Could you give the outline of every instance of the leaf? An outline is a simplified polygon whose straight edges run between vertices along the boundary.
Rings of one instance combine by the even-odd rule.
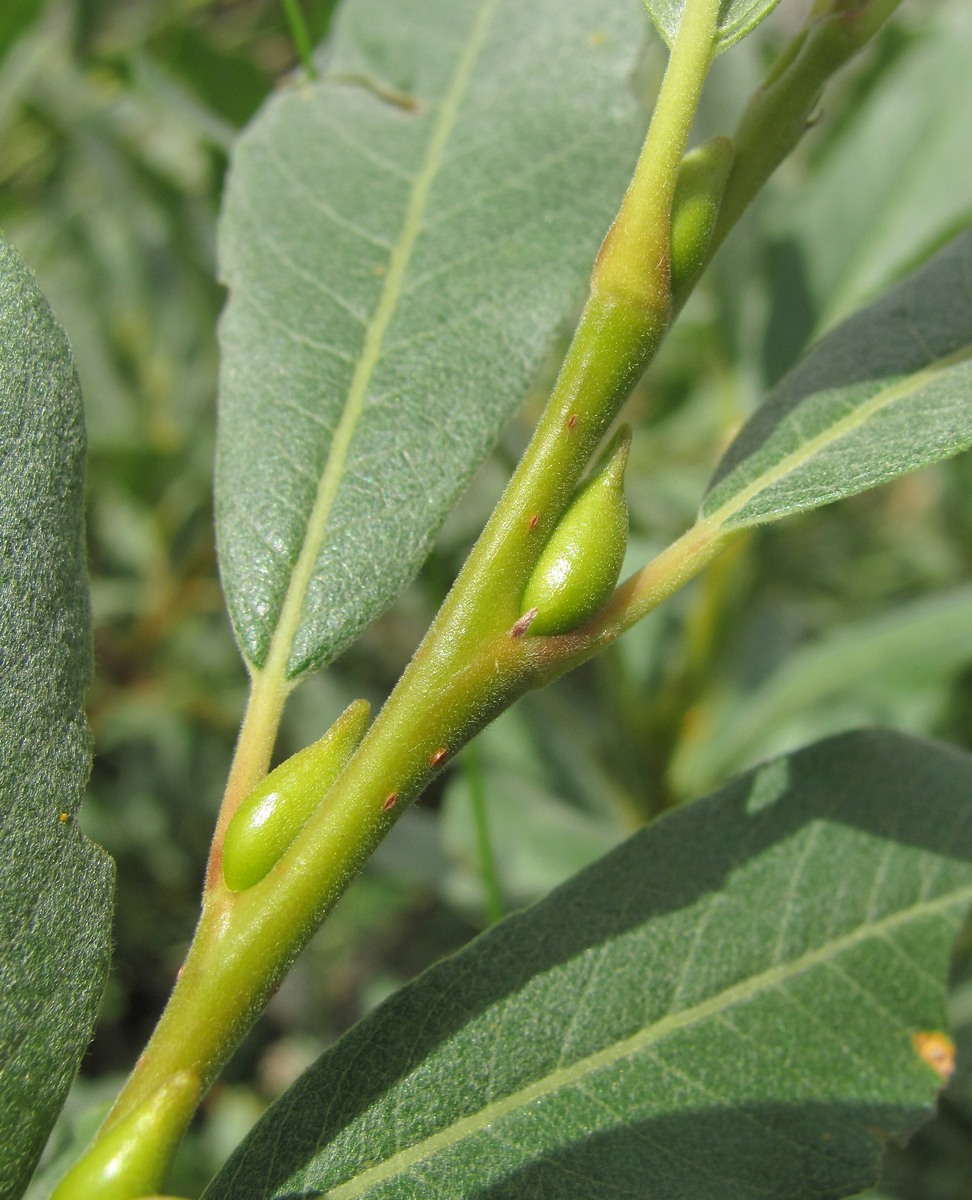
[[[501,923],[385,1003],[330,1050],[272,1107],[205,1192],[205,1200],[249,1200],[303,1196],[502,1200],[554,1196],[559,1200],[621,1197],[826,1200],[873,1184],[884,1138],[901,1136],[927,1114],[940,1079],[919,1059],[912,1037],[943,1028],[945,982],[951,943],[972,897],[972,758],[889,732],[848,735],[764,765],[715,795],[661,819],[535,906]]]
[[[540,896],[606,851],[620,839],[619,825],[578,810],[551,795],[546,788],[513,772],[486,770],[483,780],[492,841],[503,892],[510,898],[510,909]],[[468,780],[457,772],[446,785],[441,814],[441,838],[453,866],[438,884],[454,907],[476,911],[483,898],[482,868]]]
[[[778,4],[780,0],[723,0],[718,23],[715,50],[718,54],[739,41],[755,28]],[[642,0],[660,35],[669,47],[673,45],[687,0]]]
[[[83,539],[83,475],[85,442],[81,399],[67,341],[30,274],[7,242],[0,238],[0,680],[0,946],[4,947],[0,982],[0,1197],[19,1197],[33,1169],[90,1037],[109,965],[113,870],[107,856],[83,838],[71,817],[80,803],[89,768],[89,740],[82,703],[92,664]]]
[[[36,19],[41,9],[41,0],[7,0],[0,12],[0,62],[19,37]]]
[[[942,708],[941,691],[972,662],[972,586],[966,585],[908,603],[838,628],[794,652],[750,692],[725,682],[712,697],[698,706],[670,767],[670,777],[677,795],[695,796],[733,772],[800,742],[879,721],[901,728],[915,725],[916,697],[931,691],[936,698],[935,712]],[[917,704],[919,714],[924,715],[926,706]]]
[[[918,272],[875,303],[842,324],[814,346],[800,364],[774,388],[731,445],[710,482],[700,514],[723,531],[759,524],[850,496],[957,453],[972,444],[972,232],[960,236]]]
[[[622,192],[645,123],[629,79],[638,61],[643,21],[636,7],[606,0],[349,0],[341,11],[324,81],[279,94],[266,106],[235,151],[220,235],[222,271],[231,294],[220,332],[223,355],[217,473],[217,520],[222,578],[244,657],[259,668],[266,662],[272,637],[292,676],[332,659],[395,598],[425,558],[435,533],[548,354],[553,336],[578,297]]]

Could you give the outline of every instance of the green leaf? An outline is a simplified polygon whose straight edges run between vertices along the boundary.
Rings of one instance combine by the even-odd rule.
[[[0,238],[0,715],[0,1040],[0,1198],[19,1196],[28,1181],[90,1036],[109,965],[113,869],[106,855],[83,838],[72,818],[80,802],[89,770],[89,738],[81,704],[92,666],[82,520],[85,437],[80,393],[67,341],[27,269],[6,241]]]
[[[701,515],[723,529],[742,528],[777,519],[849,496],[960,452],[972,443],[972,233],[965,233],[894,290],[826,335],[769,395],[728,449],[704,497]]]
[[[440,524],[524,394],[582,286],[622,192],[645,121],[630,84],[643,34],[638,9],[610,0],[351,0],[342,8],[324,80],[276,96],[235,149],[221,229],[221,263],[231,294],[220,332],[223,354],[217,475],[217,516],[221,569],[233,621],[245,656],[256,667],[265,664],[272,637],[291,676],[330,660],[391,602],[422,563]]]
[[[926,1116],[940,1080],[918,1057],[912,1035],[941,1029],[950,946],[972,897],[972,757],[888,732],[848,735],[765,765],[715,795],[659,820],[534,907],[505,921],[403,990],[350,1032],[278,1101],[205,1192],[205,1200],[251,1200],[326,1193],[330,1200],[474,1197],[495,1200],[645,1197],[699,1200],[785,1196],[805,1200],[840,1197],[874,1183],[883,1138],[900,1136]]]
[[[509,908],[533,901],[608,850],[620,839],[619,825],[583,812],[552,796],[549,790],[513,771],[492,770],[483,775],[487,811],[503,894],[509,897]],[[453,868],[439,883],[442,890],[456,907],[472,907],[481,902],[483,883],[478,844],[468,780],[456,772],[445,789],[441,819],[441,836]]]
[[[40,0],[7,0],[0,10],[0,60],[2,60],[20,35],[36,20],[42,6]]]
[[[790,746],[850,728],[880,722],[904,728],[918,697],[931,690],[938,697],[945,682],[972,665],[972,586],[966,585],[848,624],[797,650],[748,693],[728,681],[695,711],[690,734],[679,746],[670,769],[671,781],[678,795],[695,796],[738,770]]]
[[[715,48],[718,54],[743,38],[775,8],[780,0],[723,0],[718,23]],[[669,47],[673,45],[687,0],[642,0],[660,35]]]

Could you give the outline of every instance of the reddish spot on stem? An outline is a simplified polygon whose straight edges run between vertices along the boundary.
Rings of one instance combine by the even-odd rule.
[[[447,756],[448,751],[445,747],[441,747],[432,754],[430,760],[430,764],[433,768],[438,766]]]
[[[603,240],[596,257],[592,273],[592,278],[596,280],[599,273],[599,269],[604,258],[606,258],[609,246],[615,235],[615,228],[618,222],[618,217],[616,216]]]
[[[955,1045],[948,1036],[939,1032],[916,1032],[911,1039],[919,1056],[944,1082],[950,1078],[955,1066]]]
[[[539,523],[540,515],[537,511],[530,516],[528,523],[528,527],[531,531],[535,529]]]
[[[383,811],[388,811],[397,803],[398,797],[398,792],[391,792],[386,798],[383,803],[382,808]]]
[[[518,619],[510,631],[510,638],[515,639],[522,638],[540,611],[535,607],[529,610]]]
[[[576,413],[572,413],[568,418],[567,423],[567,427],[570,429],[574,429],[578,421],[578,417]]]

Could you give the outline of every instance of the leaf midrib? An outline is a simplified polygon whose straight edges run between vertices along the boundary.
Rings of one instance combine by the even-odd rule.
[[[901,380],[881,389],[868,400],[781,459],[772,467],[703,520],[706,526],[716,529],[724,527],[755,498],[810,461],[828,447],[856,430],[883,409],[930,383],[950,368],[972,359],[972,344],[967,344]],[[763,515],[730,527],[741,528],[772,519]],[[789,420],[799,408],[786,415]]]
[[[387,331],[404,291],[404,279],[421,232],[430,192],[443,163],[445,151],[492,20],[500,0],[483,0],[450,84],[432,124],[422,167],[415,177],[399,235],[393,244],[381,294],[366,328],[362,350],[354,370],[340,418],[336,426],[301,545],[262,670],[267,677],[285,679],[293,646],[303,615],[303,604],[315,573],[317,561],[333,506],[346,472],[350,448],[363,409],[371,379],[380,360]]]
[[[972,902],[972,885],[928,901],[914,904],[804,953],[790,962],[778,964],[725,989],[692,1006],[662,1018],[634,1034],[554,1071],[458,1120],[325,1193],[326,1200],[352,1200],[382,1182],[484,1130],[504,1116],[637,1053],[641,1053],[673,1033],[699,1023],[765,991],[779,987],[804,972],[827,963],[869,939],[885,939],[898,926]]]

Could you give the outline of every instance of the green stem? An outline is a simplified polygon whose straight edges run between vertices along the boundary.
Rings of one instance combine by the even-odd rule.
[[[313,60],[311,38],[298,0],[282,0],[285,14],[299,59],[309,79],[313,80],[318,77]]]
[[[709,259],[779,164],[791,153],[812,124],[825,85],[832,75],[867,43],[899,5],[902,0],[819,0],[805,25],[785,48],[764,84],[753,96],[741,118],[734,137],[735,155],[709,251]]]
[[[434,624],[367,735],[323,805],[273,870],[259,883],[239,894],[223,885],[215,849],[200,923],[172,996],[152,1038],[103,1127],[104,1133],[138,1107],[170,1077],[191,1067],[207,1088],[300,949],[411,799],[421,791],[449,756],[531,685],[531,659],[521,638],[511,637],[526,579],[580,472],[646,361],[645,335],[656,345],[663,328],[624,304],[591,300],[569,353],[550,404],[505,495]],[[257,674],[246,723],[264,739],[280,699],[280,690]],[[245,763],[264,754],[247,755],[241,738],[239,775],[248,774]]]
[[[463,753],[463,764],[470,796],[470,804],[473,815],[487,922],[492,925],[501,919],[504,911],[502,891],[491,834],[484,781],[475,745],[468,745]]]
[[[902,0],[818,0],[806,24],[783,50],[763,86],[753,96],[740,121],[734,139],[735,155],[706,259],[710,260],[719,245],[782,160],[793,150],[809,127],[826,81],[868,42],[898,6]],[[536,639],[531,648],[536,656],[538,676],[546,684],[600,651],[700,571],[737,536],[720,532],[719,523],[707,520],[696,525],[617,589],[608,605],[582,629],[558,639]]]
[[[592,295],[601,292],[640,299],[659,312],[670,313],[670,221],[678,169],[697,109],[701,90],[713,56],[720,0],[688,0],[642,151],[616,218],[604,242],[593,273]]]
[[[253,671],[251,679],[251,688],[246,712],[237,743],[216,825],[207,869],[205,886],[208,891],[221,878],[221,849],[227,826],[240,803],[267,773],[285,702],[293,686],[285,681],[281,672]]]

